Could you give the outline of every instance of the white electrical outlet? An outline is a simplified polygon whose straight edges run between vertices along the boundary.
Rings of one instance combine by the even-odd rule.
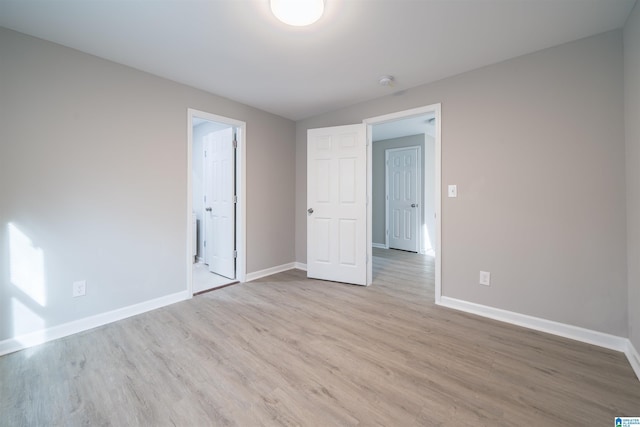
[[[457,185],[448,185],[448,197],[452,198],[456,198],[457,196]]]
[[[482,271],[480,271],[479,280],[479,284],[487,286],[490,286],[490,272]]]
[[[86,293],[86,281],[84,280],[80,280],[82,281],[77,281],[73,282],[72,295],[74,297],[84,296]]]

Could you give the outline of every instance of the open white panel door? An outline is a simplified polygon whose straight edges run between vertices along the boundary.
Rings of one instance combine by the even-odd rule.
[[[229,128],[207,134],[204,138],[205,155],[204,160],[204,188],[205,198],[204,202],[205,210],[204,214],[206,234],[205,243],[205,263],[208,264],[209,271],[231,279],[235,279],[235,205],[234,201],[235,189],[235,181],[233,129]]]
[[[362,285],[366,285],[367,254],[366,249],[366,129],[364,124],[342,126],[308,130],[307,197],[307,273],[309,278],[313,278]]]

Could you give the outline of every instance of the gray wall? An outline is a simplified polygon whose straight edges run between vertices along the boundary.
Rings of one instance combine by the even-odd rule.
[[[0,28],[0,230],[0,341],[34,329],[52,326],[186,290],[187,108],[190,107],[247,122],[247,265],[248,273],[294,261],[294,176],[295,126],[292,121],[219,97],[45,41]],[[40,249],[44,263],[43,278],[11,279],[10,256],[21,258],[30,267]],[[9,223],[18,228],[35,249],[10,254]],[[36,302],[25,284],[44,279],[44,304]],[[87,279],[87,296],[71,299],[72,281]],[[24,311],[24,315],[14,320],[14,314]]]
[[[419,179],[423,181],[423,189],[420,197],[424,200],[425,186],[429,188],[429,183],[433,185],[434,170],[433,166],[434,148],[434,141],[432,137],[422,134],[373,142],[372,156],[372,242],[385,245],[385,219],[386,215],[385,188],[386,169],[385,164],[385,150],[393,148],[400,148],[414,146],[420,146],[422,155],[421,163],[422,175]],[[426,221],[429,235],[434,237],[433,201],[422,200],[421,207],[421,223],[424,227]],[[431,167],[429,169],[425,161],[426,156]],[[425,184],[424,175],[430,178]],[[430,141],[425,148],[425,140]],[[433,198],[433,189],[429,192]]]
[[[204,188],[204,172],[203,153],[204,149],[203,138],[207,132],[205,129],[211,125],[207,122],[193,127],[192,166],[192,209],[196,216],[198,222],[197,251],[197,256],[202,257],[204,253],[204,240],[202,236],[203,230],[203,212],[204,208],[203,204]]]
[[[624,68],[626,152],[627,194],[627,205],[628,295],[629,329],[629,336],[636,349],[640,350],[640,294],[640,120],[640,4],[637,2],[624,28]]]
[[[627,336],[627,290],[625,218],[625,154],[623,112],[623,59],[621,31],[613,31],[517,58],[393,95],[300,121],[296,125],[296,261],[306,261],[305,205],[306,197],[306,132],[308,128],[360,123],[363,119],[435,103],[442,103],[442,192],[449,183],[458,185],[458,198],[442,198],[442,294],[451,297],[621,336]],[[491,271],[492,283],[489,288],[478,285],[479,270]]]

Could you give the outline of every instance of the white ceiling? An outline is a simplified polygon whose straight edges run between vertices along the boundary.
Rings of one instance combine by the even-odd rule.
[[[278,22],[270,13],[267,0],[0,0],[0,26],[42,38],[220,95],[296,120],[389,94],[534,51],[621,27],[633,6],[634,0],[326,0],[326,14],[315,24],[306,28],[289,27]],[[378,85],[378,78],[385,74],[396,76],[396,86],[389,88]]]
[[[407,136],[422,134],[427,134],[431,136],[435,136],[435,128],[434,123],[430,123],[429,120],[435,117],[433,113],[406,118],[374,125],[372,128],[372,142]]]
[[[225,129],[232,127],[231,125],[216,122],[202,118],[198,117],[193,117],[192,120],[192,125],[194,128],[198,126],[206,123],[209,124],[209,131],[215,131]]]

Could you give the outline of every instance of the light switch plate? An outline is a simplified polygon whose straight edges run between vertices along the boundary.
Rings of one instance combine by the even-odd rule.
[[[479,284],[487,286],[490,286],[490,272],[482,271],[480,271],[479,280]]]
[[[453,198],[457,197],[457,185],[448,185],[448,197]]]

